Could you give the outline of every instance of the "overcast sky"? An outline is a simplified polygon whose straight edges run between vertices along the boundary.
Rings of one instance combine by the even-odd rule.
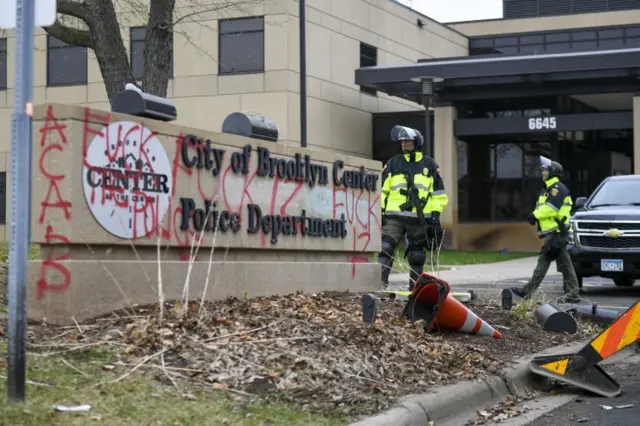
[[[403,3],[409,5],[418,11],[442,23],[450,22],[474,20],[498,18],[502,18],[502,0],[399,0]]]

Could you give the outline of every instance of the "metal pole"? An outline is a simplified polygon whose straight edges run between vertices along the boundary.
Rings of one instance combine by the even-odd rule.
[[[433,157],[431,130],[431,118],[430,111],[429,107],[431,106],[431,97],[433,93],[433,79],[426,78],[422,80],[422,94],[423,104],[425,108],[425,130],[424,141],[423,154],[426,156]]]
[[[32,102],[33,64],[35,9],[35,0],[17,0],[15,79],[15,92],[11,154],[11,228],[9,262],[9,298],[8,339],[8,375],[7,386],[9,400],[21,402],[25,400],[26,358],[26,312],[27,258],[30,239],[31,203]]]
[[[306,99],[307,95],[306,76],[307,78],[306,65],[306,0],[299,0],[299,32],[300,80],[300,115],[301,147],[307,147],[307,104]]]

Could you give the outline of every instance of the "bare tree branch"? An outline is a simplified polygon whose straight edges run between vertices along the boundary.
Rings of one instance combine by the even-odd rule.
[[[81,20],[88,25],[91,23],[91,17],[90,12],[84,3],[68,0],[57,0],[57,12],[61,14],[68,15]]]
[[[48,27],[44,27],[45,32],[68,44],[86,47],[93,49],[94,45],[93,39],[90,31],[73,28],[63,25],[57,20],[54,24]]]

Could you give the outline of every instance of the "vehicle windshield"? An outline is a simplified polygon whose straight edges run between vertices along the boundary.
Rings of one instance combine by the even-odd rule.
[[[608,182],[598,191],[590,202],[588,207],[592,208],[600,206],[626,206],[631,205],[640,206],[640,179],[635,180],[613,180]]]

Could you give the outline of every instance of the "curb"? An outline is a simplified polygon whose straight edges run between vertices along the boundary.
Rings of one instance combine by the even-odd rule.
[[[432,422],[441,421],[498,403],[511,395],[516,396],[522,396],[534,389],[548,383],[548,379],[544,377],[535,375],[529,371],[529,362],[536,356],[576,352],[592,340],[588,339],[583,341],[560,345],[542,351],[523,358],[514,366],[503,370],[502,376],[494,376],[478,381],[466,381],[452,385],[435,388],[427,393],[410,395],[400,398],[395,406],[377,415],[361,419],[349,426],[422,426],[428,425]],[[633,355],[633,350],[629,351],[626,349],[602,362],[608,364],[625,357]]]

